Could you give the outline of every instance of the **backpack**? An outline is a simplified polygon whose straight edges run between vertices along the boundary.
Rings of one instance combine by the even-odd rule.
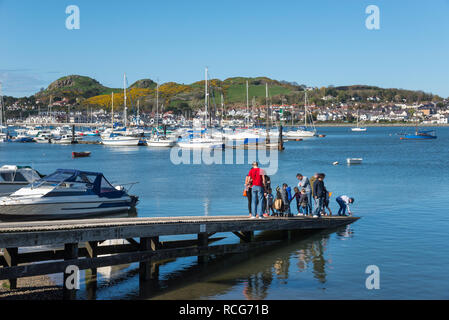
[[[283,203],[282,199],[278,198],[274,201],[274,202],[273,206],[275,210],[281,210],[283,207]]]
[[[288,201],[291,201],[292,200],[291,187],[287,187],[286,189],[288,197]]]

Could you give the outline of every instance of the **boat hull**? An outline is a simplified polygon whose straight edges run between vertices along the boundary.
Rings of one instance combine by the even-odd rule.
[[[428,136],[410,135],[406,135],[406,136],[399,138],[402,140],[432,140],[438,138],[435,136]]]
[[[103,145],[114,146],[136,146],[138,145],[140,140],[139,138],[131,137],[127,137],[124,139],[102,139],[102,143]]]
[[[348,158],[347,160],[347,164],[362,164],[363,159],[359,158]]]
[[[173,147],[176,143],[175,141],[171,140],[153,140],[149,139],[151,140],[146,140],[146,145],[149,147],[165,147],[165,148],[169,147]]]
[[[53,202],[47,202],[38,200],[31,203],[21,203],[5,205],[6,204],[0,204],[0,216],[12,218],[17,217],[29,218],[46,217],[60,218],[76,216],[85,216],[101,214],[108,214],[121,212],[129,210],[132,206],[132,201],[130,197],[124,197],[119,199],[114,199],[107,201],[102,200],[81,202],[72,200]]]
[[[283,138],[288,139],[305,138],[310,137],[314,137],[316,136],[316,132],[312,131],[298,130],[300,131],[292,131],[286,132],[283,134]]]
[[[89,157],[91,154],[91,152],[72,152],[72,158],[74,158]]]
[[[9,195],[15,192],[29,184],[28,182],[21,183],[19,182],[1,182],[0,185],[0,197]]]
[[[215,149],[224,148],[224,144],[222,142],[218,143],[212,143],[214,142],[208,143],[203,143],[197,142],[199,143],[191,142],[192,143],[186,142],[178,142],[178,146],[183,149]]]

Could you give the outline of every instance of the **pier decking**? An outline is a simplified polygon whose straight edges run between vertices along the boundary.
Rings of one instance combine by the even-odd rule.
[[[150,266],[156,261],[197,255],[199,263],[205,263],[208,255],[236,253],[277,243],[281,240],[267,241],[255,241],[254,232],[267,230],[281,231],[285,238],[290,238],[292,230],[310,230],[331,229],[352,223],[359,219],[358,217],[341,217],[337,216],[316,218],[306,217],[271,217],[264,219],[249,219],[245,216],[230,216],[196,217],[126,218],[74,220],[31,222],[8,222],[0,223],[0,248],[3,248],[3,256],[0,256],[0,280],[9,279],[11,289],[16,287],[17,278],[57,273],[64,273],[64,284],[66,277],[65,271],[68,266],[75,265],[81,270],[90,269],[90,281],[96,281],[96,269],[101,267],[140,262],[140,283],[157,278],[159,272]],[[240,244],[208,245],[224,238],[211,237],[217,233],[232,233],[240,239]],[[197,235],[193,240],[160,241],[159,237],[164,236],[187,235]],[[41,249],[45,251],[18,252],[20,247],[59,246],[61,249]],[[126,244],[101,245],[105,240],[126,239]],[[70,299],[75,297],[75,291],[64,288],[64,297]]]

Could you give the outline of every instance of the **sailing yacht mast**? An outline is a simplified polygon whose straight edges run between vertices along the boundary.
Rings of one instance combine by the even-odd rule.
[[[304,109],[305,113],[304,111],[305,128],[307,128],[307,91],[305,91],[305,96]]]
[[[111,125],[112,125],[111,127],[113,131],[114,125],[114,94],[115,93],[111,92],[111,102],[112,100],[111,107]]]
[[[125,129],[127,126],[127,106],[126,102],[127,104],[126,87],[126,72],[124,75],[124,121]]]
[[[246,83],[246,91],[247,109],[246,111],[247,115],[248,116],[249,112],[249,85],[247,80]],[[245,119],[247,123],[247,125],[245,126],[249,127],[249,121],[248,117],[247,117],[245,117]]]
[[[137,109],[136,124],[137,128],[140,124],[140,100],[137,100]]]
[[[221,121],[220,125],[222,126],[224,115],[224,105],[223,92],[221,92],[221,102],[222,112]]]
[[[208,69],[206,66],[205,73],[205,125],[206,129],[208,127],[207,123],[208,107]]]
[[[266,116],[266,135],[267,143],[269,140],[269,114],[268,97],[268,83],[266,83],[266,111],[267,109]]]
[[[156,131],[158,128],[158,122],[159,118],[158,109],[158,99],[159,93],[158,95],[159,85],[157,81],[156,100],[157,109],[156,120]]]
[[[0,133],[3,133],[3,101],[2,88],[2,84],[0,81]]]

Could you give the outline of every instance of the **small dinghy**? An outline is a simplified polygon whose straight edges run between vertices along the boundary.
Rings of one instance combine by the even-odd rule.
[[[354,164],[361,164],[363,160],[362,158],[347,158],[347,164],[351,165]]]
[[[87,151],[85,152],[72,152],[72,158],[76,158],[89,157],[91,154],[91,152]]]

